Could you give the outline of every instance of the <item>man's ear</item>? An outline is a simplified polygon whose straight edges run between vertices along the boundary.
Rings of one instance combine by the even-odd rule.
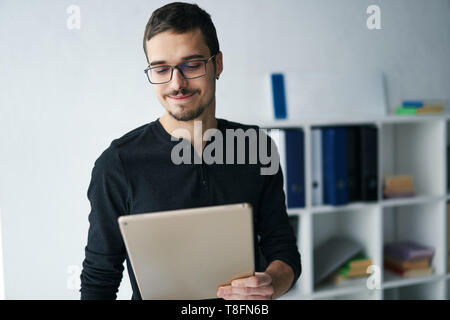
[[[220,76],[223,71],[223,55],[221,51],[220,51],[216,54],[215,61],[215,76],[217,80],[218,80]]]

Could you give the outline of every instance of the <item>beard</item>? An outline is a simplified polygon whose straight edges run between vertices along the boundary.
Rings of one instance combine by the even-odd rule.
[[[188,108],[181,107],[181,111],[177,113],[175,113],[169,110],[167,110],[170,115],[175,119],[179,121],[190,121],[194,120],[204,113],[204,111],[213,103],[214,97],[211,97],[210,101],[208,101],[208,103],[200,105],[193,110],[189,110]],[[189,90],[184,88],[180,90],[180,93],[184,95],[198,93],[198,91],[194,90]],[[174,96],[178,95],[178,91],[175,91],[170,94]]]
[[[200,106],[194,110],[190,110],[184,111],[183,109],[180,113],[176,114],[172,112],[169,109],[168,113],[174,118],[179,121],[191,121],[197,118],[203,113],[207,106],[206,105],[202,105]]]

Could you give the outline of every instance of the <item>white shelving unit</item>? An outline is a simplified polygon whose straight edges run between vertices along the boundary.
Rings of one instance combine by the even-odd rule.
[[[305,179],[305,208],[288,209],[289,215],[298,215],[299,221],[297,240],[302,260],[302,275],[294,288],[280,299],[450,299],[450,275],[447,271],[447,203],[450,199],[450,193],[447,189],[447,146],[450,142],[450,115],[392,116],[351,119],[315,119],[298,122],[279,120],[267,123],[259,123],[260,128],[271,129],[299,128],[304,131]],[[311,192],[312,188],[311,174],[312,170],[311,135],[312,128],[330,126],[365,125],[375,125],[378,129],[378,170],[379,182],[378,201],[350,203],[343,206],[312,206]],[[314,258],[313,252],[316,245],[327,238],[337,234],[352,236],[363,244],[367,255],[371,257],[374,265],[379,266],[380,288],[368,289],[367,279],[358,279],[339,285],[319,285],[315,287],[313,282]],[[403,278],[383,269],[383,246],[387,241],[412,239],[435,248],[435,254],[432,261],[434,273],[429,276],[414,278]],[[417,193],[416,197],[386,200],[382,198],[382,177],[389,174],[413,174]]]

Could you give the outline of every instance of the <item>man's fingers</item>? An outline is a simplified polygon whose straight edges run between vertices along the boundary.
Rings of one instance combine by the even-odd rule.
[[[249,296],[243,295],[234,294],[232,295],[227,295],[220,297],[226,300],[271,300],[271,297],[269,296],[257,295],[247,295]]]
[[[237,287],[227,286],[219,288],[218,293],[219,296],[226,295],[257,295],[270,296],[272,295],[274,291],[273,286],[269,285],[268,286],[254,287]]]
[[[271,284],[272,279],[271,278],[268,274],[261,272],[255,272],[255,275],[250,277],[233,280],[232,283],[231,283],[233,287],[253,287],[266,286],[270,284]]]

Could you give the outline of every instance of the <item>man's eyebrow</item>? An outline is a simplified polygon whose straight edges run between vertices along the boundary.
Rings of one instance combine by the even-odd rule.
[[[203,55],[199,54],[194,54],[182,58],[182,60],[187,61],[187,60],[203,58],[204,59],[205,57]],[[154,61],[150,63],[150,66],[160,65],[167,64],[167,62],[163,60],[159,60],[161,61]]]

